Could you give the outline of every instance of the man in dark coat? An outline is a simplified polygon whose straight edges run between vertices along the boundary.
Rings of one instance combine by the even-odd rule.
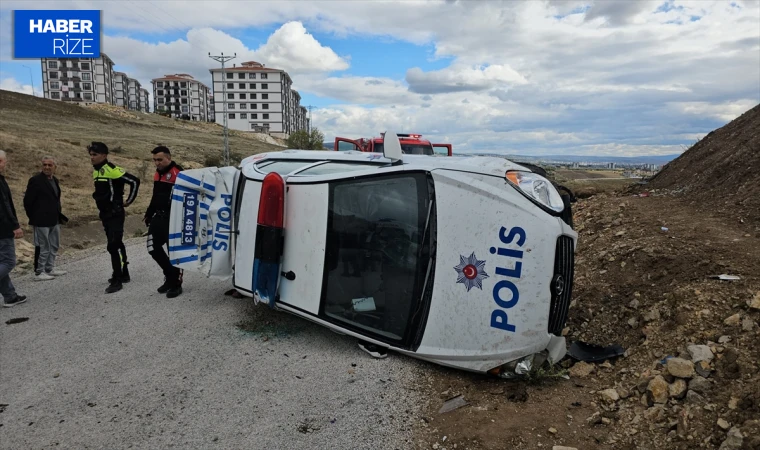
[[[13,239],[19,239],[23,237],[23,231],[20,226],[17,217],[10,189],[3,175],[5,171],[7,160],[7,156],[5,151],[0,150],[0,294],[4,299],[3,307],[11,307],[26,301],[26,296],[17,294],[10,278],[10,273],[16,265],[15,243]]]
[[[61,206],[61,191],[59,181],[54,175],[56,167],[55,160],[50,156],[44,156],[42,160],[42,171],[29,179],[24,197],[24,208],[29,219],[29,225],[34,226],[34,244],[40,249],[35,266],[35,281],[51,280],[58,276],[66,275],[65,271],[55,269],[55,259],[59,248],[60,236]]]

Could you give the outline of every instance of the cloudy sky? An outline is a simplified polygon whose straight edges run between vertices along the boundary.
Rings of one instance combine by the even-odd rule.
[[[40,94],[41,71],[39,60],[12,60],[12,9],[103,9],[104,40],[102,50],[114,60],[118,70],[127,72],[150,90],[150,79],[172,73],[188,73],[210,86],[209,69],[218,66],[207,54],[238,54],[231,64],[252,60],[289,71],[304,105],[312,105],[313,124],[327,136],[371,137],[386,129],[420,133],[434,141],[453,143],[456,152],[485,151],[534,155],[555,154],[631,156],[679,153],[702,136],[760,103],[760,0],[712,1],[587,0],[483,1],[448,0],[412,1],[177,1],[2,0],[0,7],[0,88]]]

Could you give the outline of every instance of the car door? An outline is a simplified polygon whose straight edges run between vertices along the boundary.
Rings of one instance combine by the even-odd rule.
[[[181,269],[200,272],[210,277],[228,279],[233,273],[232,263],[234,251],[233,214],[240,171],[236,167],[208,168],[185,170],[178,174],[172,193],[168,253],[171,263]]]
[[[452,146],[451,144],[432,144],[434,151],[435,156],[451,156],[453,155]]]
[[[361,147],[360,142],[356,140],[347,139],[347,138],[336,137],[334,144],[334,151],[361,151]]]

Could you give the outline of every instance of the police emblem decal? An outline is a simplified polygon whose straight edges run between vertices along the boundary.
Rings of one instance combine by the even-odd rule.
[[[485,271],[485,260],[478,260],[473,252],[469,257],[467,257],[460,255],[460,264],[454,267],[454,269],[458,275],[456,282],[464,284],[468,292],[470,291],[472,287],[477,287],[482,290],[482,280],[490,276]]]

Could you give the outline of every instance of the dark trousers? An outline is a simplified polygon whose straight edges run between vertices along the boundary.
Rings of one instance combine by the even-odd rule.
[[[123,240],[125,215],[118,215],[102,220],[102,222],[107,239],[107,250],[110,255],[113,272],[113,277],[122,277],[122,268],[127,262],[127,255]]]
[[[176,284],[181,284],[181,276],[182,272],[179,268],[172,266],[169,257],[164,249],[164,245],[168,245],[169,240],[170,222],[170,218],[168,213],[160,212],[154,216],[150,222],[146,244],[149,253],[162,270],[165,277],[168,282]]]

